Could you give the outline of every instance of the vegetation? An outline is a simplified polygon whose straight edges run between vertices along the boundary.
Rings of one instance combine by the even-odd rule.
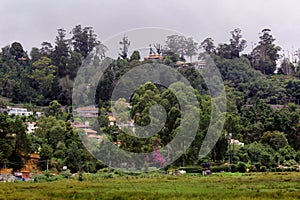
[[[190,176],[174,176],[158,175],[130,176],[114,178],[101,177],[90,179],[87,173],[84,177],[85,180],[81,181],[72,179],[43,183],[8,183],[0,185],[0,198],[7,199],[100,199],[241,199],[245,200],[250,199],[299,199],[299,173],[263,174],[241,174],[217,176],[208,177]]]
[[[199,44],[192,39],[177,35],[167,36],[165,45],[153,44],[157,52],[151,51],[162,55],[162,60],[156,61],[175,68],[194,86],[187,91],[195,94],[199,102],[200,110],[195,109],[195,115],[200,116],[199,129],[191,147],[173,164],[177,167],[190,165],[195,166],[200,166],[204,163],[210,162],[215,170],[222,169],[230,159],[232,165],[230,170],[243,172],[248,169],[254,171],[275,171],[280,164],[291,167],[300,163],[300,113],[299,105],[300,96],[299,63],[284,57],[279,69],[275,69],[280,57],[280,47],[274,44],[275,39],[271,34],[271,29],[262,29],[258,44],[250,54],[242,54],[247,44],[240,29],[236,29],[231,32],[231,37],[228,44],[215,45],[212,38],[208,38]],[[83,27],[79,25],[71,30],[71,37],[67,39],[66,30],[59,29],[53,46],[50,42],[43,42],[40,48],[33,47],[29,55],[19,42],[15,42],[8,46],[2,48],[0,55],[0,95],[11,100],[13,104],[21,103],[37,109],[41,106],[46,106],[45,110],[46,115],[40,118],[34,117],[17,117],[0,114],[0,168],[5,166],[20,169],[28,158],[28,154],[37,152],[41,155],[40,166],[43,171],[47,168],[46,163],[50,164],[49,168],[60,172],[63,166],[67,166],[73,172],[81,171],[96,172],[105,166],[93,158],[83,146],[79,138],[80,131],[75,130],[71,125],[72,120],[76,120],[72,114],[72,92],[73,84],[76,74],[84,59],[90,59],[96,63],[105,57],[106,47],[97,38],[92,27]],[[96,103],[100,113],[98,119],[101,127],[92,126],[96,131],[102,130],[112,142],[122,141],[120,148],[135,152],[150,152],[159,149],[167,144],[176,134],[180,126],[181,110],[178,100],[170,89],[151,82],[147,82],[136,90],[131,99],[126,99],[131,103],[130,117],[139,125],[149,125],[150,118],[149,114],[151,106],[157,103],[162,105],[165,109],[167,114],[167,121],[162,130],[153,137],[142,140],[126,134],[116,126],[108,126],[108,116],[111,112],[110,101],[113,89],[122,75],[140,64],[150,63],[153,61],[141,61],[139,51],[134,51],[132,55],[127,55],[130,47],[130,38],[124,36],[120,42],[120,57],[114,60],[108,69],[104,72],[104,76],[96,87]],[[198,159],[198,153],[209,125],[211,114],[211,100],[208,89],[200,73],[192,67],[194,56],[202,58],[203,54],[198,51],[201,46],[213,59],[223,78],[227,97],[227,110],[225,114],[226,120],[221,137],[210,153],[206,158]],[[25,134],[26,127],[23,122],[37,122],[38,129],[32,134]],[[232,133],[232,138],[244,143],[243,147],[229,143],[228,133]],[[183,90],[182,83],[178,82],[171,85],[179,91]],[[189,67],[177,67],[188,58],[192,62],[184,64]],[[9,102],[1,101],[1,107],[8,106]],[[160,78],[167,78],[169,74],[163,74]],[[61,106],[65,106],[65,110],[61,110]],[[93,54],[93,58],[88,57]],[[188,103],[189,99],[184,100]]]

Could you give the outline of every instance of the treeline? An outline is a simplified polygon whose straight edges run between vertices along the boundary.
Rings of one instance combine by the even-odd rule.
[[[299,124],[300,116],[299,101],[300,97],[299,58],[292,60],[282,57],[280,67],[276,68],[280,59],[280,47],[274,44],[275,39],[269,29],[262,30],[258,42],[250,54],[242,54],[247,44],[246,40],[242,37],[240,29],[236,29],[231,32],[229,43],[215,45],[212,38],[208,38],[199,44],[192,39],[177,35],[167,36],[165,44],[155,44],[151,53],[159,54],[163,56],[158,62],[175,68],[181,62],[188,59],[191,63],[196,56],[201,59],[204,55],[199,49],[204,49],[213,59],[223,78],[226,90],[227,104],[226,119],[222,135],[210,154],[206,158],[199,160],[198,153],[208,128],[211,116],[211,99],[206,85],[200,73],[192,67],[180,68],[179,72],[186,77],[193,87],[201,109],[197,111],[201,119],[197,135],[189,150],[176,161],[175,165],[199,165],[204,162],[213,162],[219,165],[227,162],[229,158],[234,163],[240,166],[251,166],[256,169],[265,168],[276,168],[279,164],[292,165],[300,163],[300,133]],[[47,116],[41,119],[32,119],[38,122],[38,128],[34,134],[30,135],[24,134],[24,126],[14,125],[31,119],[26,118],[20,119],[1,115],[1,131],[0,140],[1,144],[0,156],[1,160],[17,161],[24,157],[23,153],[39,152],[42,160],[52,160],[53,167],[59,169],[66,164],[73,171],[83,170],[90,171],[96,171],[103,166],[95,161],[86,151],[79,140],[78,134],[70,125],[70,113],[60,111],[60,105],[71,105],[72,88],[74,79],[83,59],[93,53],[93,61],[98,62],[104,57],[107,48],[98,40],[91,27],[82,28],[79,24],[71,32],[71,38],[66,38],[66,30],[60,28],[54,44],[43,42],[41,48],[32,48],[29,56],[20,43],[16,42],[2,49],[0,56],[0,95],[11,98],[14,103],[30,103],[38,105],[49,105]],[[149,63],[153,61],[141,61],[139,52],[135,51],[129,56],[130,38],[124,36],[120,43],[120,51],[119,58],[114,60],[105,72],[96,90],[96,103],[100,113],[98,118],[101,128],[113,142],[121,141],[121,148],[136,152],[148,152],[166,145],[176,133],[179,128],[181,119],[180,107],[176,98],[171,91],[156,84],[148,83],[140,87],[132,96],[130,102],[132,107],[131,116],[138,125],[147,125],[149,121],[149,108],[156,103],[162,104],[167,113],[168,118],[164,127],[157,135],[146,140],[140,140],[125,134],[115,126],[108,126],[108,114],[112,111],[109,104],[112,92],[117,82],[126,72],[143,63]],[[245,147],[229,145],[229,132],[232,138],[244,143]],[[176,85],[180,90],[180,82]],[[45,169],[45,165],[40,166]]]
[[[0,59],[0,95],[11,98],[14,103],[19,103],[30,102],[39,105],[48,105],[54,98],[64,105],[71,105],[71,95],[74,79],[78,69],[81,65],[82,59],[88,56],[89,52],[96,51],[100,57],[104,54],[106,47],[100,43],[92,27],[82,27],[79,24],[70,31],[71,37],[67,38],[67,31],[64,29],[58,29],[58,34],[56,37],[54,45],[49,42],[43,42],[40,48],[33,47],[29,55],[23,48],[20,42],[15,42],[8,46],[2,48]]]

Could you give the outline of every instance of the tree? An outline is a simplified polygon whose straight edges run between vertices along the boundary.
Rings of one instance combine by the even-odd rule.
[[[31,78],[33,79],[33,82],[34,88],[38,90],[40,94],[44,96],[46,98],[52,99],[53,97],[53,90],[55,83],[55,76],[57,72],[57,67],[53,65],[51,65],[51,59],[46,57],[41,57],[39,60],[33,63],[33,70]]]
[[[245,146],[244,148],[246,151],[252,163],[259,167],[262,165],[264,166],[268,166],[275,165],[274,154],[275,156],[274,150],[267,146],[262,145],[261,143],[254,142],[250,144]]]
[[[166,45],[166,50],[173,53],[174,54],[178,54],[182,60],[184,60],[186,45],[186,38],[184,36],[176,35],[169,35],[171,36],[167,36]]]
[[[23,48],[21,44],[17,42],[15,42],[11,44],[10,53],[13,57],[14,56],[17,61],[21,58],[23,57],[27,57],[26,53]]]
[[[24,123],[20,118],[17,118],[14,121],[13,125],[12,123],[12,128],[15,135],[16,133],[15,144],[15,151],[16,153],[21,155],[23,153],[29,153],[27,152],[30,145],[29,146],[29,141],[26,134],[26,127]]]
[[[240,52],[241,52],[245,49],[247,45],[245,44],[247,43],[246,40],[242,39],[241,30],[238,28],[231,31],[232,38],[230,39],[231,53],[231,57],[234,58],[239,57]]]
[[[99,41],[97,41],[97,37],[92,27],[85,27],[82,29],[81,25],[77,25],[76,27],[72,29],[71,33],[73,34],[72,41],[74,51],[78,52],[85,58],[87,57],[89,53],[93,51],[93,50],[99,43]]]
[[[64,29],[58,29],[58,36],[56,36],[56,44],[54,52],[53,50],[52,61],[55,66],[58,66],[58,76],[60,77],[64,77],[65,75],[67,60],[67,59],[69,55],[69,44],[67,39],[66,38],[66,30]]]
[[[30,53],[31,61],[34,62],[40,59],[41,56],[40,51],[38,48],[34,47],[33,47]]]
[[[48,107],[48,114],[49,116],[53,116],[57,117],[61,115],[62,115],[61,104],[56,100],[52,100],[54,101],[51,101]]]
[[[40,45],[42,46],[40,50],[41,57],[42,56],[50,57],[53,52],[53,47],[51,43],[47,42],[44,42]]]
[[[214,44],[214,40],[211,38],[206,38],[205,40],[201,42],[200,47],[202,47],[208,54],[215,53],[216,50]]]
[[[51,160],[52,159],[54,150],[53,149],[50,145],[46,144],[43,144],[41,147],[39,154],[41,159],[41,160],[46,161],[46,165],[45,162],[41,163],[42,164],[42,168],[45,169],[46,169],[47,165],[49,164],[49,160]]]
[[[190,62],[192,62],[192,57],[196,55],[197,55],[198,47],[198,43],[194,41],[192,37],[190,37],[186,39],[185,42],[185,53],[189,58],[190,56]]]
[[[261,142],[264,144],[268,144],[269,145],[276,150],[280,150],[279,149],[284,147],[288,145],[288,142],[286,137],[284,133],[282,132],[276,131],[270,132],[272,131],[268,131],[263,134],[261,138]]]
[[[289,76],[293,75],[295,71],[295,66],[294,68],[293,62],[292,64],[288,58],[284,58],[279,69],[279,70],[278,74],[282,73],[287,76]]]
[[[140,60],[141,56],[140,58],[140,54],[139,51],[134,51],[130,57],[130,61],[136,60]]]
[[[100,59],[104,59],[106,54],[104,54],[108,51],[108,47],[103,44],[99,41],[97,45],[96,46],[96,54],[99,55]]]
[[[254,48],[251,54],[251,59],[253,67],[257,70],[259,70],[264,74],[268,75],[269,74],[273,74],[276,68],[276,62],[279,58],[279,51],[282,49],[274,44],[275,38],[270,34],[271,30],[269,29],[263,29],[259,38],[259,40],[260,38],[259,45]]]
[[[154,48],[156,49],[156,53],[160,55],[163,51],[163,46],[161,44],[157,43],[158,44],[153,44]]]
[[[80,67],[82,63],[82,56],[79,52],[75,51],[71,51],[70,53],[70,57],[66,62],[65,71],[63,72],[64,76],[64,77],[68,77],[69,79],[74,80],[77,74],[77,72]]]
[[[120,58],[126,59],[128,55],[127,55],[129,50],[130,42],[128,39],[128,37],[124,35],[122,39],[122,41],[120,41],[120,45],[122,45],[121,49],[120,47],[121,52],[118,54],[122,57]]]
[[[229,44],[218,44],[220,45],[216,48],[218,49],[216,50],[218,55],[223,58],[230,59],[232,58],[231,51],[231,45]]]
[[[71,171],[73,173],[80,171],[84,160],[83,159],[83,151],[76,142],[72,142],[69,146],[66,152],[66,161],[65,163]]]

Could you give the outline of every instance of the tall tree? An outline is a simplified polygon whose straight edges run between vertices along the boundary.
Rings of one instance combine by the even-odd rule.
[[[238,28],[231,31],[232,38],[230,40],[231,52],[231,56],[232,58],[239,57],[241,52],[245,49],[247,45],[245,44],[247,43],[246,40],[242,39],[241,30]]]
[[[276,62],[279,58],[279,52],[281,49],[280,47],[275,45],[274,43],[275,39],[271,34],[271,30],[269,29],[263,29],[259,38],[260,38],[259,45],[254,48],[251,54],[252,60],[252,64],[255,69],[259,70],[264,74],[273,74],[276,68]]]
[[[185,54],[190,58],[190,62],[192,62],[192,57],[196,55],[197,55],[198,47],[198,43],[194,41],[192,37],[190,37],[186,39],[185,42]]]
[[[282,73],[287,76],[290,76],[294,74],[295,67],[294,66],[288,58],[283,58],[282,62],[280,66],[280,68],[278,73]]]
[[[15,42],[11,44],[10,53],[13,57],[14,56],[17,61],[21,58],[23,57],[27,57],[27,55],[23,48],[21,44],[17,42]]]
[[[41,46],[42,46],[40,50],[41,55],[43,56],[50,57],[53,52],[53,47],[51,43],[47,42],[42,42]]]
[[[87,57],[89,53],[93,51],[95,47],[99,44],[99,41],[97,41],[97,36],[94,32],[93,28],[91,27],[86,27],[82,28],[81,25],[77,25],[76,27],[72,29],[71,33],[73,34],[72,41],[73,46],[74,50],[78,52],[85,58]]]
[[[41,57],[39,60],[33,63],[33,71],[31,77],[33,79],[32,83],[35,89],[39,91],[40,96],[44,98],[48,98],[48,101],[53,98],[53,92],[54,92],[53,88],[56,83],[55,81],[55,77],[57,72],[57,67],[53,65],[51,65],[51,59],[46,57]],[[43,101],[46,99],[39,99]],[[46,103],[48,103],[47,102],[43,102]]]
[[[182,60],[183,58],[184,60],[186,45],[186,38],[184,36],[176,35],[169,35],[171,36],[167,36],[166,45],[166,50],[173,53],[174,54],[178,54]]]
[[[33,47],[30,53],[31,61],[34,62],[38,60],[39,60],[39,59],[41,56],[39,49],[35,47]]]
[[[121,52],[118,54],[122,57],[121,58],[125,59],[127,58],[130,44],[130,41],[129,41],[127,36],[124,35],[122,39],[122,41],[120,41],[121,49],[120,47]]]
[[[201,42],[200,47],[202,47],[208,54],[215,53],[216,49],[215,50],[214,40],[211,38],[206,38],[205,40]]]
[[[219,44],[217,48],[217,53],[220,57],[228,59],[231,59],[232,58],[231,51],[231,45],[229,44]]]
[[[58,73],[59,77],[63,77],[65,76],[65,72],[67,61],[67,57],[68,59],[70,49],[69,48],[69,43],[67,39],[66,38],[66,30],[62,29],[58,29],[58,36],[56,36],[56,44],[54,52],[53,51],[52,61],[55,66],[58,66]]]
[[[161,54],[163,51],[163,46],[161,44],[157,43],[155,44],[153,44],[153,45],[155,49],[157,54]]]

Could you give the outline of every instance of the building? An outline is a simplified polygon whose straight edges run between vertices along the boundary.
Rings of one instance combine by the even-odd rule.
[[[206,66],[206,62],[202,61],[199,61],[194,63],[193,62],[193,66],[196,70],[200,70],[205,68]]]
[[[96,130],[91,129],[91,126],[90,126],[88,121],[87,120],[84,124],[79,122],[75,122],[71,125],[74,125],[72,126],[83,131],[88,138],[96,139],[98,143],[102,143],[101,142],[103,138],[104,137],[96,134],[98,134]]]
[[[92,134],[91,134],[86,137],[91,138],[97,140],[98,143],[101,143],[103,139],[103,136]]]
[[[81,107],[79,108],[78,108],[74,111],[76,111],[76,115],[74,116],[78,117],[91,118],[97,118],[99,113],[99,112],[98,108],[94,107]]]
[[[108,113],[108,119],[109,123],[108,126],[115,126],[116,124],[116,119],[113,115],[112,113]]]
[[[231,139],[230,141],[230,145],[234,145],[244,147],[244,143],[240,142],[239,140]]]
[[[43,112],[36,112],[36,117],[40,118],[41,117],[46,114]]]
[[[78,128],[81,129],[89,129],[92,127],[90,126],[88,121],[87,120],[84,124],[79,122],[75,122],[72,124],[73,126],[74,127],[78,129]]]
[[[164,59],[163,58],[163,56],[159,54],[151,54],[143,59],[146,61],[149,60],[156,61]]]
[[[8,115],[21,116],[28,116],[33,115],[33,112],[31,111],[27,111],[27,109],[25,108],[8,108],[9,112],[8,110]]]

